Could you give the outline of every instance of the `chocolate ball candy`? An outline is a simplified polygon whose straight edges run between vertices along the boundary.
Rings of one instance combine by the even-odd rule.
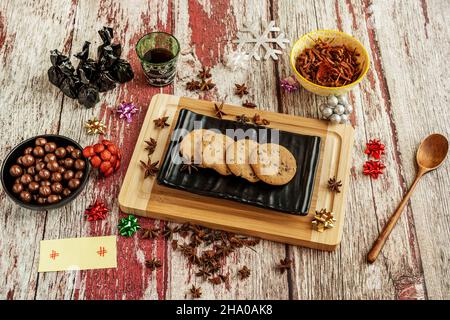
[[[65,158],[64,162],[64,166],[67,170],[68,169],[72,168],[74,164],[74,160],[71,158]]]
[[[61,173],[57,172],[53,172],[51,175],[50,180],[53,182],[60,182],[62,179],[63,178]]]
[[[67,154],[68,153],[70,153],[76,149],[72,146],[70,145],[66,147]]]
[[[33,181],[33,179],[31,175],[26,173],[27,174],[22,175],[20,178],[20,183],[24,185],[28,185],[29,183]]]
[[[40,186],[41,185],[37,182],[33,181],[29,183],[28,187],[28,191],[32,192],[33,193],[38,191]]]
[[[56,172],[58,170],[59,166],[58,162],[55,160],[53,161],[48,162],[46,166],[49,171],[52,172]]]
[[[45,154],[44,148],[40,146],[36,146],[33,150],[32,154],[36,157],[43,157]]]
[[[33,178],[34,181],[39,182],[42,180],[38,174],[36,174]]]
[[[68,187],[70,190],[74,190],[77,189],[80,185],[80,180],[75,178],[71,179],[70,179],[68,183]]]
[[[56,182],[51,185],[51,189],[54,194],[60,194],[63,190],[64,189],[61,183],[57,182]]]
[[[81,171],[77,171],[74,176],[74,178],[78,179],[82,179],[83,175],[84,177],[84,172],[80,170]]]
[[[55,154],[51,153],[47,153],[44,157],[44,162],[48,163],[48,162],[57,160]]]
[[[72,158],[77,159],[79,159],[80,158],[82,153],[81,152],[79,149],[75,149],[75,150],[71,152],[71,154]]]
[[[38,137],[35,141],[35,145],[38,146],[44,146],[47,142],[47,140],[45,138],[41,137],[39,139]]]
[[[57,147],[56,143],[52,142],[47,142],[44,146],[44,148],[45,152],[49,153],[53,153],[57,148]]]
[[[61,158],[60,159],[65,157],[67,153],[66,149],[62,147],[60,147],[56,149],[55,152],[54,152],[57,158]]]
[[[71,170],[67,170],[63,175],[64,180],[72,180],[70,179],[74,178],[74,172]]]
[[[53,204],[59,202],[61,200],[61,196],[53,194],[49,196],[48,195],[47,201],[49,204]]]
[[[40,186],[39,189],[39,194],[44,197],[46,197],[50,196],[52,192],[50,186]]]
[[[36,164],[35,169],[38,172],[45,168],[46,167],[46,163],[44,162],[40,162]]]
[[[22,192],[24,188],[23,189],[23,185],[19,183],[15,183],[12,187],[12,192],[17,194],[18,193]]]
[[[43,159],[41,158],[35,158],[35,162],[36,164],[39,163],[43,162]]]
[[[31,166],[27,168],[27,173],[33,176],[37,173],[36,172],[35,166]]]
[[[41,181],[40,184],[42,186],[50,186],[51,184],[52,183],[48,180],[43,180],[45,181]]]
[[[21,161],[23,166],[28,167],[33,165],[35,161],[34,157],[30,154],[25,154],[27,155],[22,156],[22,160]]]
[[[59,169],[58,167],[58,172],[62,174],[64,174],[66,170],[63,166],[60,165]]]
[[[43,180],[47,180],[49,179],[51,174],[49,170],[45,169],[41,169],[43,170],[40,170],[38,174],[41,179]]]
[[[83,170],[85,167],[85,161],[81,159],[76,159],[78,160],[75,160],[74,164],[74,168],[77,170]]]
[[[22,175],[23,173],[23,172],[22,168],[18,165],[12,165],[9,171],[10,175],[14,177],[18,177]]]
[[[32,154],[33,150],[33,147],[27,147],[24,151],[24,155],[31,154]]]
[[[46,204],[47,200],[47,198],[43,197],[38,197],[36,201],[37,201],[37,203],[42,205],[45,204]]]
[[[20,199],[25,202],[29,203],[32,199],[31,193],[27,191],[22,191],[20,194]]]
[[[67,188],[64,188],[62,192],[62,196],[64,197],[68,197],[71,193],[71,190]]]
[[[17,158],[16,163],[16,164],[21,165],[22,165],[22,156],[21,156]]]

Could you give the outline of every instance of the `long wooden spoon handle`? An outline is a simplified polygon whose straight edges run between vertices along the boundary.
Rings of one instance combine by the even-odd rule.
[[[373,245],[371,249],[368,254],[367,259],[369,263],[373,263],[377,258],[385,243],[390,234],[397,222],[400,217],[403,210],[415,188],[418,182],[422,176],[424,172],[419,171],[412,185],[407,193],[386,225]]]

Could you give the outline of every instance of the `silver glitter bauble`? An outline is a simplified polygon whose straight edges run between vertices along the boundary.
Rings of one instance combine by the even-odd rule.
[[[338,103],[338,98],[336,96],[332,95],[328,97],[327,102],[328,106],[333,107],[335,107]]]
[[[339,124],[341,121],[341,116],[336,114],[332,114],[329,119],[331,122],[331,123],[335,124]]]
[[[341,115],[341,122],[339,123],[343,124],[346,124],[348,122],[349,118],[349,116],[345,114]]]
[[[329,117],[333,114],[333,110],[331,108],[327,107],[322,110],[322,115],[324,118],[328,118]]]
[[[348,101],[346,96],[342,95],[338,96],[337,97],[338,103],[345,106],[348,105]]]
[[[347,114],[347,115],[352,113],[353,112],[353,108],[352,105],[349,104],[345,106],[345,114]]]
[[[345,108],[343,105],[339,104],[335,107],[334,112],[335,113],[337,114],[340,115],[344,114]]]

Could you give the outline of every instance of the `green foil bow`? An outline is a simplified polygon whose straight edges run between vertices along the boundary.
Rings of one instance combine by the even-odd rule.
[[[121,219],[119,225],[118,224],[119,233],[121,236],[130,237],[134,235],[141,227],[139,226],[138,221],[136,217],[132,215],[127,216],[129,217],[123,218]]]

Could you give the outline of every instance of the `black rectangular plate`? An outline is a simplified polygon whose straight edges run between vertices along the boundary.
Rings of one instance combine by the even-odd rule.
[[[163,161],[161,165],[157,179],[158,183],[164,185],[203,195],[218,197],[284,212],[300,215],[306,215],[310,205],[320,150],[321,137],[303,135],[232,121],[214,118],[196,113],[186,109],[181,109],[174,130],[183,129],[185,133],[194,130],[194,122],[198,121],[203,129],[219,129],[224,135],[227,129],[256,129],[251,137],[258,141],[266,138],[270,143],[270,138],[276,130],[279,134],[279,144],[287,148],[293,154],[297,161],[297,172],[293,179],[287,184],[282,186],[272,186],[261,182],[251,183],[244,179],[233,176],[223,176],[211,169],[200,168],[190,174],[186,171],[180,172],[182,164],[175,163],[172,159],[177,152],[182,136],[174,137],[170,143]]]

